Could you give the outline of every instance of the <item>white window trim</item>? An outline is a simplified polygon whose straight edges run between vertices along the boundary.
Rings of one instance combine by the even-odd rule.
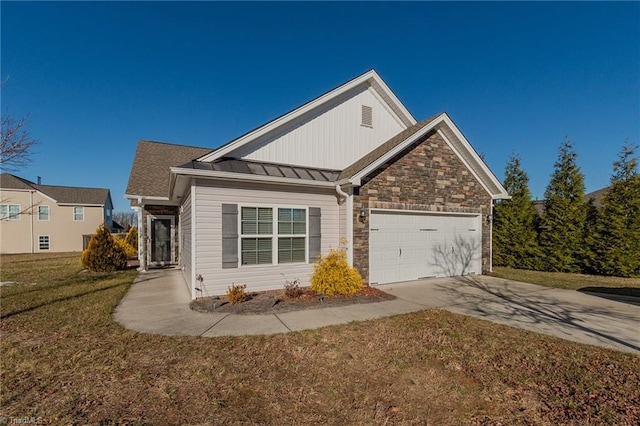
[[[38,221],[49,221],[50,219],[50,206],[46,205],[39,205],[38,208],[37,212],[38,216]],[[47,211],[46,219],[41,219],[40,214],[40,208],[44,208],[42,207],[46,207]]]
[[[75,222],[77,222],[84,221],[85,215],[85,207],[83,206],[73,206],[72,213],[74,223]],[[76,219],[76,209],[82,209],[82,218],[80,219]]]
[[[2,206],[6,206],[7,210],[7,212],[6,216],[0,217],[1,220],[16,221],[20,221],[21,219],[22,214],[21,205],[19,204],[2,204]],[[11,215],[10,208],[13,206],[17,206],[18,213],[16,215],[12,216]]]
[[[38,251],[51,251],[51,239],[49,235],[38,235]],[[47,248],[45,249],[41,248],[41,238],[46,238],[47,240]]]
[[[238,204],[238,258],[239,268],[269,267],[287,265],[301,265],[309,263],[309,207],[297,205],[275,205],[267,204],[254,203],[250,204]],[[272,234],[242,234],[242,208],[270,208],[273,210],[272,219]],[[272,262],[268,264],[257,264],[245,265],[242,261],[242,238],[271,238],[272,242]],[[280,234],[277,232],[278,220],[278,209],[299,209],[305,211],[305,234]],[[292,262],[278,263],[278,238],[305,238],[305,260],[302,262]]]

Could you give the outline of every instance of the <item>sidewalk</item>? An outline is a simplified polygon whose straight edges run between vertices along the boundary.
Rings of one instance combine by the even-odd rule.
[[[486,276],[440,278],[385,285],[380,288],[396,296],[396,300],[339,307],[311,309],[277,314],[243,315],[220,313],[200,313],[191,310],[189,306],[191,299],[181,271],[176,268],[141,273],[114,312],[114,319],[126,328],[142,332],[167,335],[221,336],[258,335],[284,333],[402,314],[433,308],[437,308],[506,325],[562,338],[568,340],[640,354],[640,307],[632,301],[624,300],[616,301],[576,291],[551,288]]]
[[[136,280],[115,311],[114,316],[115,320],[126,328],[136,331],[156,334],[171,335],[221,336],[256,335],[283,333],[371,319],[417,311],[429,308],[429,306],[400,299],[376,303],[361,304],[339,307],[312,309],[276,314],[248,315],[239,315],[223,313],[202,313],[191,310],[189,306],[191,299],[181,271],[177,269],[153,270],[139,274]]]

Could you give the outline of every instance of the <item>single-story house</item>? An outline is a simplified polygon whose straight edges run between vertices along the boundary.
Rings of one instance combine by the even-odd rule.
[[[181,267],[192,297],[224,294],[231,284],[246,284],[249,291],[283,288],[286,279],[299,279],[302,285],[309,285],[315,259],[332,248],[345,247],[349,261],[369,284],[381,284],[429,277],[480,274],[491,270],[491,224],[493,200],[508,198],[507,192],[447,114],[441,113],[418,122],[373,69],[266,124],[214,149],[170,144],[142,140],[138,143],[125,196],[139,215],[141,268],[172,263]]]
[[[113,205],[109,189],[46,185],[35,183],[8,173],[1,173],[0,178],[0,254],[19,253],[64,252],[83,251],[83,235],[92,234],[104,223],[111,228]]]

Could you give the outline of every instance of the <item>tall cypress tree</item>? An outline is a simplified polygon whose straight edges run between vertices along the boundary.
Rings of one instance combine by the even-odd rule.
[[[543,268],[549,271],[570,272],[579,272],[584,254],[584,227],[586,216],[586,210],[584,202],[584,176],[577,163],[577,156],[572,141],[568,139],[560,145],[558,158],[554,166],[554,170],[545,192],[545,211],[541,219],[539,242],[544,255]]]
[[[627,141],[618,156],[618,160],[614,164],[614,171],[611,181],[611,185],[603,198],[603,205],[600,213],[595,232],[596,236],[593,240],[593,265],[595,273],[628,277],[629,276],[640,276],[640,176],[638,172],[638,159],[635,155],[637,147]]]
[[[494,209],[493,258],[496,265],[508,266],[523,269],[537,269],[539,254],[537,243],[537,234],[535,228],[536,212],[531,199],[531,195],[528,185],[529,179],[526,172],[522,170],[520,158],[513,154],[506,165],[504,186],[512,199],[498,201]]]

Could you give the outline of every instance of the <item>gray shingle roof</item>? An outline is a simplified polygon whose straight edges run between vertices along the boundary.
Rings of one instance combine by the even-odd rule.
[[[110,193],[109,189],[101,188],[93,188],[47,185],[39,185],[27,180],[8,173],[3,173],[0,177],[0,187],[4,189],[36,190],[48,196],[62,204],[103,205],[111,205]]]
[[[212,149],[149,141],[140,140],[137,147],[126,191],[126,195],[152,196],[167,197],[169,192],[170,167],[175,167],[200,157],[211,152]]]

